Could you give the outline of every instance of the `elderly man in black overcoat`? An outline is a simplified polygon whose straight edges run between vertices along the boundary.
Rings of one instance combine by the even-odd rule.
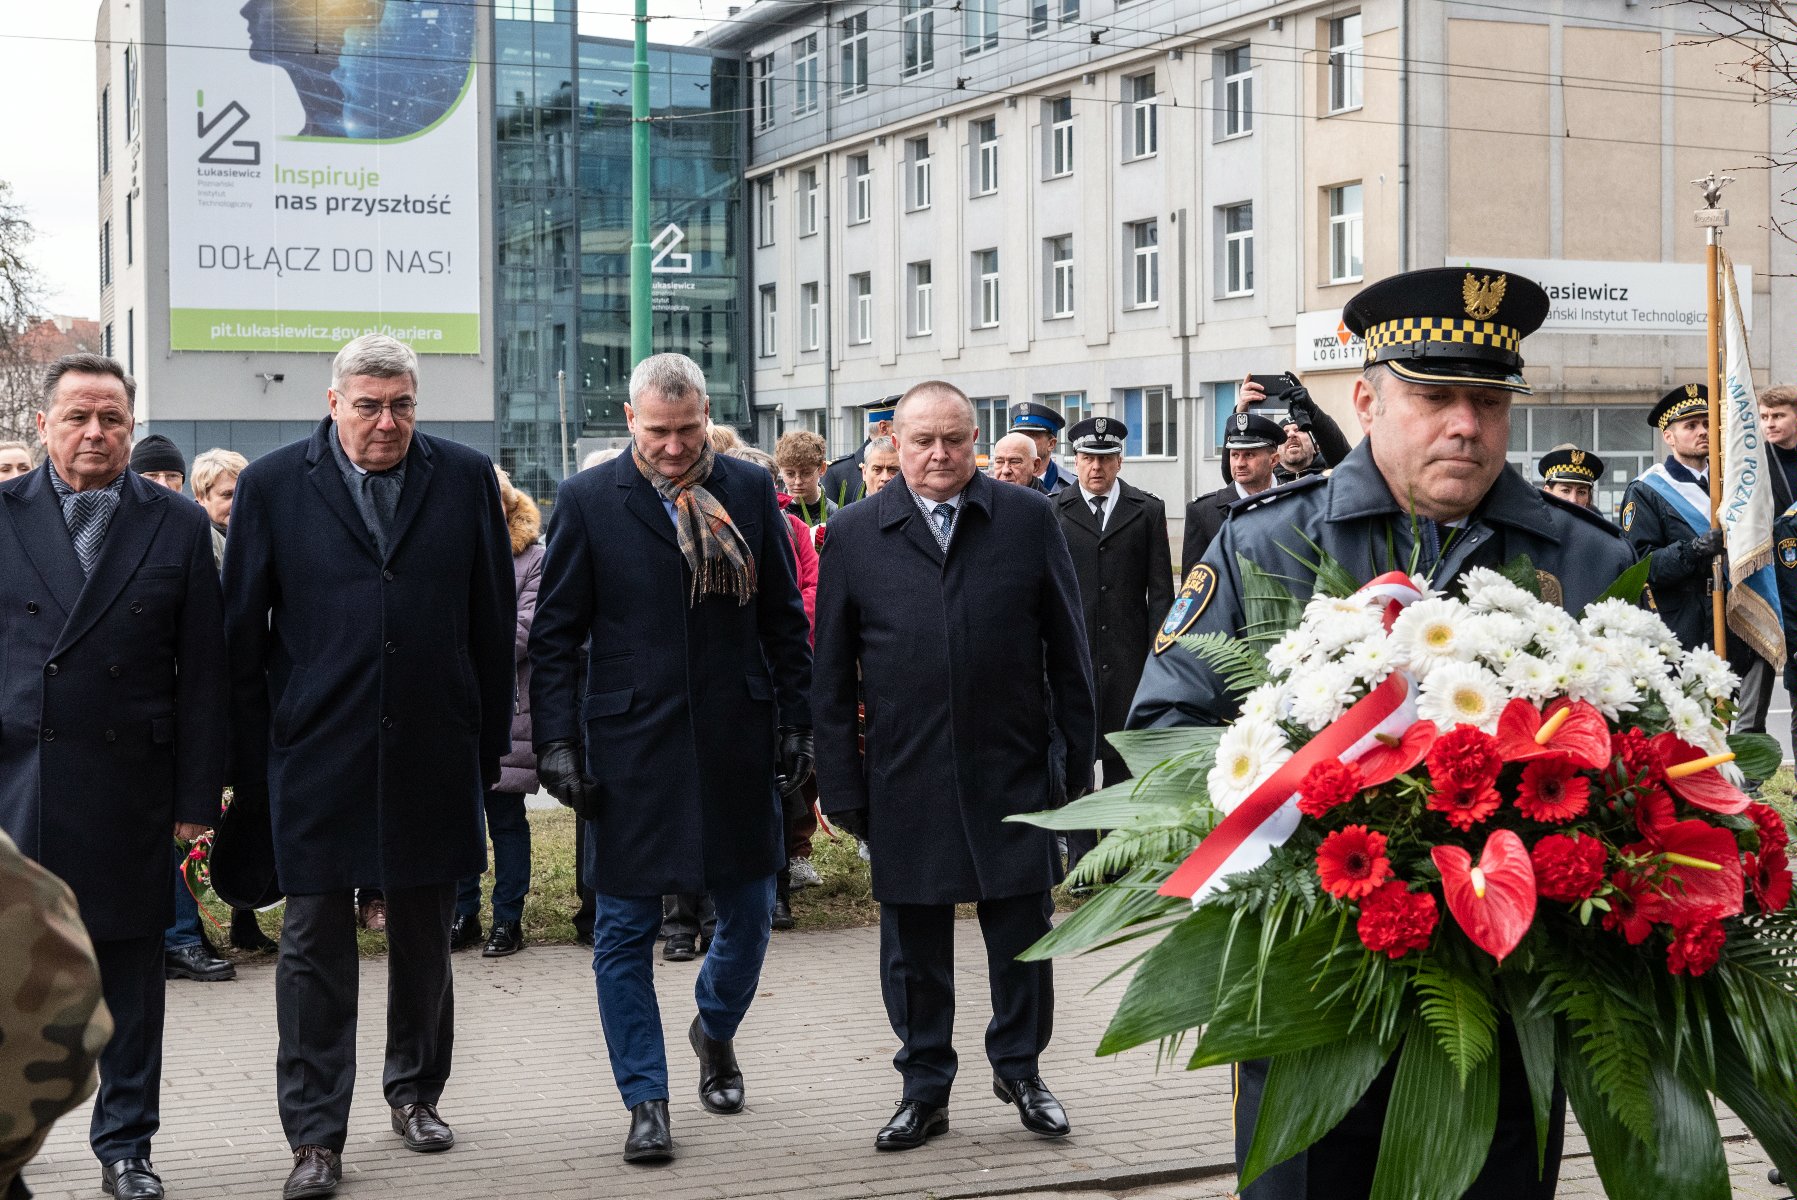
[[[600,1013],[614,1078],[631,1117],[623,1154],[626,1162],[664,1162],[675,1154],[668,1114],[668,1072],[653,978],[653,948],[665,894],[709,892],[717,915],[716,932],[695,986],[697,1012],[687,1034],[699,1061],[699,1100],[714,1114],[741,1111],[745,1092],[732,1041],[754,995],[769,937],[776,873],[786,863],[777,773],[795,790],[811,776],[810,637],[788,533],[768,471],[715,453],[706,437],[710,406],[701,369],[682,354],[658,354],[638,364],[629,383],[632,451],[564,482],[552,518],[531,644],[533,729],[541,781],[588,824],[581,870],[595,894],[594,967]]]
[[[225,773],[228,697],[224,632],[208,522],[200,508],[129,471],[135,384],[115,360],[72,354],[47,369],[38,428],[47,452],[45,465],[0,487],[0,611],[5,613],[6,651],[0,655],[0,825],[24,853],[69,883],[94,943],[104,994],[117,1028],[103,1055],[90,1135],[108,1193],[134,1200],[163,1195],[149,1158],[158,1126],[165,986],[161,934],[173,917],[169,839],[190,840],[216,821]]]
[[[238,732],[235,777],[240,802],[269,804],[278,877],[288,897],[277,975],[277,1090],[283,1126],[295,1158],[285,1197],[329,1195],[338,1186],[354,1079],[358,968],[352,889],[383,887],[389,916],[387,1043],[383,1087],[394,1132],[415,1152],[446,1151],[455,1138],[435,1109],[452,1065],[453,1003],[448,937],[457,880],[485,869],[483,798],[510,746],[515,608],[509,539],[491,461],[471,448],[416,432],[418,363],[409,346],[372,333],[346,344],[334,361],[328,415],[311,436],[253,462],[239,477],[223,575]]]
[[[1038,1061],[1053,1029],[1052,973],[1047,962],[1018,963],[1015,956],[1048,932],[1060,866],[1053,833],[1005,819],[1088,789],[1095,756],[1094,700],[1078,585],[1052,501],[1031,489],[997,483],[974,470],[975,416],[971,401],[953,385],[934,381],[912,387],[897,408],[901,479],[834,518],[820,559],[813,700],[817,720],[819,789],[827,813],[870,844],[874,896],[881,904],[882,982],[888,1016],[902,1044],[894,1062],[904,1081],[899,1109],[875,1138],[880,1150],[913,1149],[947,1128],[947,1105],[957,1063],[952,1043],[954,905],[975,902],[986,947],[994,1015],[985,1039],[997,1096],[1018,1107],[1025,1128],[1051,1138],[1070,1132],[1066,1115],[1039,1076]],[[857,702],[865,698],[865,753],[857,745]],[[1058,727],[1065,749],[1051,753],[1051,725]]]

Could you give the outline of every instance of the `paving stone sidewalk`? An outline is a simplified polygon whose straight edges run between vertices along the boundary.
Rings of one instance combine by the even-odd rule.
[[[1133,1196],[1149,1200],[1217,1200],[1231,1189],[1228,1072],[1157,1069],[1152,1047],[1106,1059],[1091,1054],[1123,983],[1101,981],[1124,960],[1115,954],[1057,964],[1057,1028],[1041,1071],[1068,1108],[1076,1133],[1060,1143],[1033,1138],[991,1094],[981,1038],[990,1013],[977,927],[960,925],[956,1036],[963,1067],[951,1114],[951,1132],[920,1151],[879,1155],[870,1144],[900,1092],[877,980],[877,930],[775,934],[758,998],[737,1041],[749,1091],[748,1111],[730,1118],[706,1114],[696,1101],[696,1065],[685,1041],[697,964],[656,964],[674,1095],[672,1110],[681,1157],[666,1168],[628,1168],[617,1157],[626,1125],[603,1050],[587,953],[575,947],[534,946],[507,960],[457,954],[457,1065],[441,1106],[459,1141],[447,1155],[408,1154],[390,1131],[379,1088],[386,966],[383,958],[363,962],[358,1085],[345,1161],[344,1200],[644,1197],[653,1200],[881,1197]],[[290,1163],[274,1102],[274,969],[267,960],[243,967],[232,984],[170,983],[162,1125],[154,1159],[174,1200],[277,1196]],[[99,1171],[86,1147],[86,1111],[61,1121],[26,1178],[41,1200],[94,1200]],[[1731,1145],[1739,1196],[1771,1199],[1789,1194],[1766,1184],[1764,1159],[1750,1141]],[[1575,1137],[1559,1195],[1577,1200],[1603,1196]]]

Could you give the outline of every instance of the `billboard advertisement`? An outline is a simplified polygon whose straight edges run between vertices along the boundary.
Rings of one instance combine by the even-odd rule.
[[[1493,259],[1477,259],[1477,270],[1509,272],[1533,279],[1547,291],[1551,305],[1541,332],[1602,332],[1655,335],[1685,333],[1702,335],[1706,332],[1707,310],[1704,283],[1705,266],[1700,262],[1684,263],[1607,261]],[[1752,267],[1736,265],[1736,282],[1742,297],[1747,324],[1751,326]],[[1464,265],[1465,260],[1447,260],[1448,267]]]
[[[256,351],[333,351],[362,332],[389,332],[422,353],[477,354],[481,303],[479,125],[475,80],[476,25],[483,6],[423,0],[184,0],[167,8],[170,343],[173,350]]]

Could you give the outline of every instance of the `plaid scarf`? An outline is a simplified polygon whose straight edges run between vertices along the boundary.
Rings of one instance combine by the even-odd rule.
[[[717,454],[708,443],[692,467],[677,479],[670,479],[655,470],[635,447],[631,448],[634,464],[661,497],[675,506],[677,544],[692,574],[691,604],[696,606],[703,593],[735,597],[739,606],[746,605],[757,590],[754,558],[725,507],[702,486],[712,472]]]

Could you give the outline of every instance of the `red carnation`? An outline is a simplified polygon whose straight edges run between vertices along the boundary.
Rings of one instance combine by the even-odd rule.
[[[1612,755],[1622,761],[1622,778],[1616,790],[1635,785],[1656,786],[1664,780],[1664,765],[1660,755],[1648,735],[1638,728],[1631,728],[1619,733],[1613,733],[1611,739]]]
[[[1448,823],[1463,831],[1470,830],[1472,826],[1489,818],[1501,805],[1501,797],[1495,789],[1487,785],[1477,788],[1443,788],[1429,798],[1426,808],[1443,814]]]
[[[1783,850],[1789,845],[1789,832],[1781,816],[1768,805],[1756,802],[1749,805],[1745,813],[1754,823],[1759,833],[1761,854]]]
[[[1320,818],[1332,809],[1354,798],[1363,788],[1361,772],[1356,765],[1335,760],[1327,760],[1314,766],[1304,777],[1300,784],[1299,810],[1306,816]]]
[[[1602,842],[1591,836],[1577,837],[1551,833],[1540,839],[1530,853],[1538,892],[1543,899],[1571,903],[1590,898],[1603,882],[1607,852]]]
[[[1385,854],[1387,839],[1382,833],[1371,831],[1360,825],[1352,825],[1326,836],[1317,853],[1318,875],[1324,889],[1337,898],[1358,899],[1365,896],[1391,876],[1391,864]]]
[[[1688,914],[1675,923],[1673,939],[1668,948],[1668,968],[1674,974],[1702,975],[1715,965],[1726,937],[1722,924],[1713,911],[1700,910]]]
[[[1637,945],[1646,939],[1656,918],[1664,913],[1661,899],[1648,882],[1638,875],[1625,871],[1618,871],[1610,878],[1615,890],[1607,897],[1612,908],[1602,919],[1604,929],[1622,933],[1630,945]]]
[[[1793,887],[1792,873],[1784,849],[1747,853],[1743,858],[1743,866],[1751,892],[1763,912],[1775,913],[1783,910],[1789,903]]]
[[[1527,818],[1544,823],[1562,824],[1584,814],[1589,806],[1590,781],[1579,773],[1569,757],[1556,757],[1531,763],[1523,769],[1516,805]]]
[[[1427,891],[1412,893],[1404,882],[1390,879],[1361,901],[1356,933],[1370,951],[1383,953],[1395,960],[1412,950],[1426,949],[1438,921],[1438,909],[1433,896]]]
[[[1503,764],[1496,739],[1473,726],[1459,725],[1438,737],[1425,758],[1429,774],[1438,788],[1464,789],[1476,792],[1495,783]]]

